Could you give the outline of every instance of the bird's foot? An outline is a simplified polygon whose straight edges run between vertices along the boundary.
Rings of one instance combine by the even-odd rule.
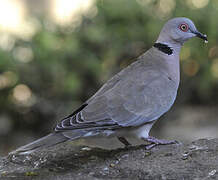
[[[148,138],[144,138],[142,139],[151,143],[151,144],[146,145],[146,149],[148,150],[158,145],[162,145],[175,144],[181,144],[181,143],[175,140],[170,140],[158,139],[154,137],[150,136]]]

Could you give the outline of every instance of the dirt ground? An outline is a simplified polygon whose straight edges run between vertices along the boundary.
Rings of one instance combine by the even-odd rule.
[[[112,150],[108,150],[97,148],[91,148],[87,146],[76,146],[71,143],[66,143],[58,145],[53,148],[47,149],[30,154],[18,155],[14,154],[0,159],[0,179],[3,180],[13,179],[18,180],[69,180],[76,179],[81,180],[94,179],[98,180],[103,179],[134,179],[138,180],[163,179],[173,179],[177,180],[190,179],[202,180],[213,179],[218,179],[218,139],[202,139],[186,144],[160,145],[150,150],[146,150],[144,145],[127,148],[120,148]]]

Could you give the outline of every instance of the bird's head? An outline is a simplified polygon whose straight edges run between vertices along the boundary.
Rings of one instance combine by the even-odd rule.
[[[180,18],[175,18],[168,20],[162,29],[157,41],[159,42],[172,43],[178,43],[182,44],[189,39],[193,37],[198,37],[202,39],[206,42],[207,42],[207,36],[199,32],[192,21],[190,19],[182,17],[178,17]]]

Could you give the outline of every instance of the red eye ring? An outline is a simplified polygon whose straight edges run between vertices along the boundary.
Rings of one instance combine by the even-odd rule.
[[[183,23],[179,25],[179,29],[184,32],[187,32],[189,28],[188,24],[184,23]]]

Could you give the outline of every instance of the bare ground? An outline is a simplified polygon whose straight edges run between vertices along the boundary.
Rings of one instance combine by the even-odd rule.
[[[98,148],[80,147],[82,146],[72,147],[72,144],[68,143],[58,145],[53,148],[47,149],[27,155],[10,155],[7,157],[0,158],[0,180],[7,180],[11,179],[20,180],[69,180],[76,179],[81,180],[86,179],[132,179],[136,180],[157,179],[167,179],[174,180],[193,179],[197,180],[218,179],[218,139],[201,139],[188,144],[158,146],[150,150],[146,150],[143,145],[129,148],[121,148],[113,150],[106,150]]]

